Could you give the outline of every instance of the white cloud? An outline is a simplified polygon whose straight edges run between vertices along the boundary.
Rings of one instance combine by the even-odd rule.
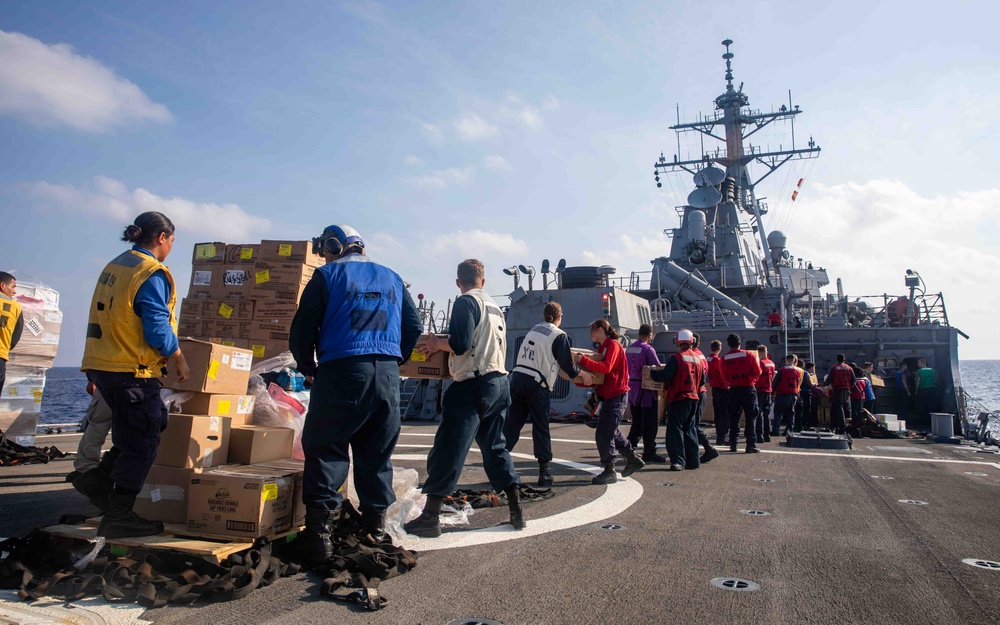
[[[662,256],[668,256],[670,251],[670,240],[663,236],[643,236],[636,238],[629,235],[620,235],[617,240],[612,246],[594,251],[584,249],[581,254],[582,260],[581,265],[610,265],[616,268],[618,272],[612,277],[617,278],[621,277],[628,278],[632,271],[641,272],[647,272],[651,270],[650,260]],[[648,275],[643,278],[643,283],[648,282]]]
[[[410,167],[422,165],[423,161],[419,157],[412,155],[408,155],[410,156],[405,157],[404,162],[405,165]]]
[[[537,130],[543,127],[544,125],[541,115],[535,107],[525,106],[519,111],[519,117],[524,125],[533,130]]]
[[[479,230],[457,231],[453,233],[435,236],[425,243],[424,248],[425,254],[434,254],[438,255],[448,252],[456,252],[463,258],[472,257],[482,259],[491,257],[510,258],[523,257],[528,253],[528,247],[526,243],[510,234]]]
[[[471,166],[461,168],[452,168],[441,170],[436,170],[424,175],[402,176],[401,181],[406,184],[422,188],[442,190],[452,186],[463,186],[471,183],[475,176],[475,168]]]
[[[497,155],[488,155],[485,159],[485,167],[490,170],[496,172],[513,172],[513,169],[504,157]]]
[[[503,107],[502,111],[505,117],[512,117],[527,127],[532,130],[540,130],[544,125],[544,120],[538,108],[525,103],[520,96],[512,92],[505,95],[506,106]],[[550,95],[544,106],[549,110],[547,107],[553,105],[558,109],[558,102]]]
[[[444,141],[444,133],[442,128],[435,124],[425,122],[421,122],[420,127],[424,135],[435,145],[441,145]]]
[[[39,204],[61,210],[79,212],[97,216],[109,217],[120,222],[122,229],[140,213],[148,211],[162,212],[172,221],[183,238],[195,240],[248,241],[260,240],[271,228],[271,222],[267,219],[251,215],[235,204],[200,203],[176,197],[162,197],[142,188],[128,189],[125,184],[117,180],[97,175],[93,180],[93,184],[86,187],[76,187],[69,185],[57,185],[42,181],[26,185],[29,192]]]
[[[545,99],[542,104],[542,108],[547,111],[558,111],[560,108],[560,103],[558,99],[554,96],[550,94]]]
[[[472,141],[496,137],[499,133],[499,129],[496,125],[491,124],[476,114],[467,114],[454,122],[453,125],[460,139],[467,141]]]
[[[94,58],[78,54],[71,46],[64,44],[47,44],[22,34],[0,31],[0,113],[16,116],[44,126],[66,125],[79,130],[95,133],[106,132],[116,127],[144,121],[169,122],[173,117],[164,105],[153,102],[133,83],[119,76]]]

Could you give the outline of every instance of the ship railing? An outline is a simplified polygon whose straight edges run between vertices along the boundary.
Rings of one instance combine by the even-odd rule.
[[[624,290],[632,292],[646,290],[652,290],[652,271],[648,271],[640,272],[632,271],[628,277],[622,276],[609,279],[609,285]]]
[[[418,310],[422,327],[423,333],[441,333],[446,332],[449,325],[452,301],[449,298],[446,309],[435,309],[435,302],[422,299],[419,299]]]
[[[841,306],[839,311],[830,312],[844,313],[846,308],[845,324],[852,327],[902,327],[932,325],[948,326],[949,324],[942,292],[937,294],[916,295],[911,299],[905,295],[895,295],[885,294],[847,297],[846,305]],[[902,313],[893,305],[900,300],[905,300],[908,304]]]

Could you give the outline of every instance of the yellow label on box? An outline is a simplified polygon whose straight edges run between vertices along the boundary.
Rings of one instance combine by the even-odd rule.
[[[231,402],[228,400],[220,400],[218,403],[217,411],[225,414],[229,414],[231,410]]]
[[[201,245],[197,245],[195,251],[195,259],[213,259],[216,255],[216,248],[214,244],[203,244]]]
[[[219,309],[218,313],[222,316],[227,319],[231,318],[234,308],[228,304],[222,303]]]
[[[269,270],[263,270],[265,271],[256,272],[255,277],[256,283],[259,284],[265,283],[269,281]]]
[[[7,387],[7,395],[10,396],[14,397],[18,395],[18,388],[15,386],[11,386]]]
[[[243,260],[248,260],[252,259],[253,255],[253,248],[247,247],[243,247],[245,248],[241,248],[240,259]]]
[[[221,362],[213,359],[210,364],[208,369],[207,376],[211,379],[216,380],[217,376]]]
[[[43,391],[41,390],[37,390],[37,389],[32,392],[32,394],[35,402],[41,402],[43,395]]]
[[[427,362],[427,356],[421,352],[417,351],[418,350],[413,350],[411,354],[410,360],[414,362]]]
[[[251,347],[254,357],[262,358],[265,354],[265,345],[252,345]]]
[[[291,256],[293,246],[290,244],[279,244],[278,251],[278,256]]]
[[[269,483],[263,485],[262,496],[262,501],[269,501],[278,499],[279,488],[277,484]]]
[[[231,347],[235,347],[235,343],[234,341],[222,340],[221,344],[224,346]]]

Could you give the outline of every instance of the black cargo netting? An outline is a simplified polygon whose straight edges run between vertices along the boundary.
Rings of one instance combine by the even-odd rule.
[[[42,447],[24,446],[16,444],[0,431],[0,466],[12,466],[26,464],[42,464],[47,463],[52,459],[62,458],[67,455],[54,446],[48,447]]]

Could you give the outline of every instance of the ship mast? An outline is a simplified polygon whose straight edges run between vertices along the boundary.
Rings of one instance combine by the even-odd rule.
[[[770,261],[770,250],[761,218],[767,211],[767,206],[755,196],[755,187],[784,164],[792,160],[816,158],[821,150],[810,137],[807,148],[796,149],[793,130],[791,150],[765,151],[745,140],[777,120],[790,120],[794,130],[794,117],[801,112],[798,106],[781,106],[777,112],[765,113],[749,109],[749,97],[743,93],[742,82],[738,89],[734,87],[732,67],[733,54],[728,50],[733,40],[727,39],[721,43],[727,48],[722,57],[726,63],[726,91],[715,99],[716,113],[692,123],[678,123],[670,128],[678,133],[695,131],[725,144],[725,148],[706,152],[698,159],[681,161],[676,153],[671,163],[661,154],[659,161],[654,164],[654,173],[658,182],[659,173],[671,173],[682,169],[692,174],[715,163],[725,168],[726,175],[736,181],[740,189],[739,207],[752,216],[763,253],[762,261],[767,269]],[[761,176],[753,180],[746,165],[754,161],[761,164],[768,170]],[[718,136],[717,126],[723,126],[724,136]],[[770,285],[770,270],[766,280]]]

